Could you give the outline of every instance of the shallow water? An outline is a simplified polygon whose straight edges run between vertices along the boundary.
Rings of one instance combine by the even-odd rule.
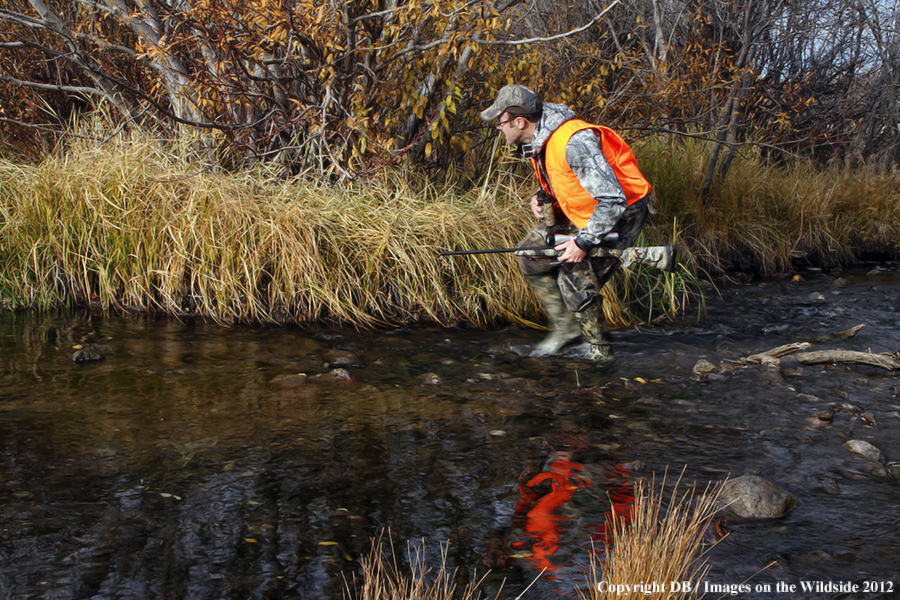
[[[544,566],[550,570],[523,598],[558,598],[582,583],[591,540],[601,541],[610,500],[627,504],[634,481],[685,471],[685,480],[703,485],[747,472],[760,474],[794,493],[802,504],[781,520],[723,522],[730,535],[709,551],[709,583],[751,585],[739,598],[900,598],[900,487],[842,445],[851,438],[870,441],[892,461],[900,461],[900,381],[891,371],[865,366],[800,366],[786,359],[782,372],[732,361],[785,343],[813,340],[813,349],[900,351],[900,274],[888,267],[879,272],[813,273],[727,287],[710,296],[706,316],[656,328],[632,328],[613,332],[618,364],[609,370],[578,362],[578,346],[554,360],[527,356],[542,333],[514,328],[486,331],[410,328],[365,333],[352,330],[220,326],[199,321],[130,316],[0,314],[0,599],[162,598],[341,598],[345,577],[356,573],[375,536],[389,526],[396,554],[405,560],[407,540],[422,547],[428,566],[438,567],[442,543],[461,582],[483,575],[485,558],[496,566],[484,584],[489,597],[515,598]],[[801,583],[877,582],[876,593],[777,591]],[[700,358],[734,369],[711,378],[694,376],[691,369]],[[70,359],[80,349],[104,354],[103,362],[79,365]],[[832,406],[842,407],[827,426],[815,415]],[[863,323],[867,325],[849,340],[831,335]]]

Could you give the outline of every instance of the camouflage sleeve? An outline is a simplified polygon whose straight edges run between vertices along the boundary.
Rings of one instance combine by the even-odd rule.
[[[576,242],[585,251],[599,244],[604,236],[612,230],[626,208],[626,200],[624,192],[612,168],[603,154],[600,140],[592,130],[583,130],[573,134],[566,147],[566,160],[584,188],[597,202],[595,209],[584,228],[579,231]]]

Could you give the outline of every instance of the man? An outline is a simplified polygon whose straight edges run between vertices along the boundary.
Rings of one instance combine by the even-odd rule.
[[[508,144],[519,146],[534,168],[541,190],[531,198],[531,209],[539,220],[544,211],[555,211],[557,231],[549,231],[545,224],[538,225],[520,242],[520,247],[544,246],[549,233],[571,235],[555,245],[560,265],[547,258],[520,257],[520,268],[547,313],[550,323],[550,334],[537,346],[535,354],[553,354],[582,335],[590,345],[586,359],[608,365],[614,358],[602,305],[601,289],[619,266],[619,259],[588,257],[590,250],[597,246],[627,248],[635,242],[651,209],[650,186],[638,170],[634,156],[621,138],[610,129],[577,120],[572,110],[561,104],[542,103],[533,91],[522,85],[508,85],[501,89],[492,105],[479,115],[486,121],[495,121]]]

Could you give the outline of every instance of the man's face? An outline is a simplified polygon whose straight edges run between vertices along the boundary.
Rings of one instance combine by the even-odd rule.
[[[525,143],[530,143],[530,139],[526,140],[526,130],[527,120],[522,117],[514,117],[505,111],[498,119],[496,126],[503,134],[508,145],[515,145]]]

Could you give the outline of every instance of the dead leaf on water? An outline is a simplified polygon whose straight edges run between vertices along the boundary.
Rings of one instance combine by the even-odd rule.
[[[323,546],[334,546],[338,545],[338,543],[333,541],[323,541],[318,543],[318,545]]]
[[[257,543],[257,540],[253,538],[244,538],[244,541],[250,543]]]

